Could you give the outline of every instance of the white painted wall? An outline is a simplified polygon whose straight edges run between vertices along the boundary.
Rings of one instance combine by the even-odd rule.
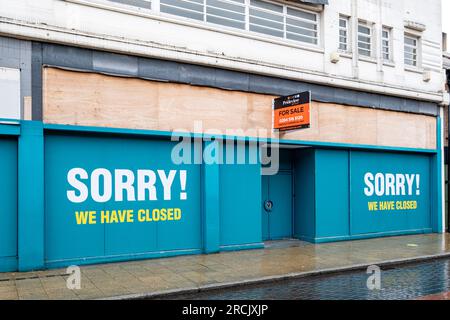
[[[290,41],[185,19],[160,13],[119,4],[104,0],[42,0],[38,1],[16,0],[2,0],[0,7],[0,34],[43,40],[80,46],[221,67],[349,88],[438,102],[442,101],[444,84],[442,66],[441,37],[442,28],[441,13],[441,0],[332,0],[322,13],[322,36],[319,46],[313,47]],[[375,23],[378,37],[383,24],[393,28],[394,64],[384,64],[376,57],[368,61],[359,59],[355,51],[351,55],[343,56],[337,64],[330,63],[329,56],[338,49],[338,18],[340,13]],[[425,24],[426,29],[422,34],[422,67],[415,71],[406,71],[403,62],[403,47],[404,19]],[[430,70],[432,79],[428,82],[423,82],[423,70]],[[378,45],[377,53],[381,50]]]

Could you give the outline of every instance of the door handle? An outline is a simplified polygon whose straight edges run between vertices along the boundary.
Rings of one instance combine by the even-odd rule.
[[[264,203],[264,208],[266,212],[271,213],[273,209],[273,205],[274,205],[272,201],[270,200],[266,200]]]

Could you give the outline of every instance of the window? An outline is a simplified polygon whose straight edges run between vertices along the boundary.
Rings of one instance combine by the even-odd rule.
[[[21,107],[20,84],[20,70],[0,67],[0,96],[2,100],[0,110],[0,118],[13,119],[21,119]]]
[[[250,14],[249,21],[250,31],[253,31],[261,33],[278,37],[284,37],[284,21],[283,6],[269,3],[257,0],[251,0],[249,14]]]
[[[349,18],[344,16],[340,16],[339,21],[339,50],[348,52],[350,48],[349,43]]]
[[[318,14],[295,9],[287,6],[286,25],[286,38],[293,40],[318,45]]]
[[[358,50],[359,54],[363,56],[370,57],[372,56],[372,26],[367,23],[363,22],[359,22],[358,27]]]
[[[416,67],[418,66],[418,50],[419,38],[415,36],[405,34],[404,45],[404,59],[405,65]]]
[[[206,0],[206,21],[212,23],[240,29],[245,29],[245,9],[244,0]]]
[[[249,17],[249,30],[256,32],[278,37],[311,44],[318,44],[318,16],[317,14],[280,5],[258,0],[250,0]]]
[[[133,6],[146,9],[151,9],[151,0],[110,0],[108,1],[119,3],[121,4]]]
[[[259,33],[271,36],[310,44],[317,45],[319,41],[319,14],[285,5],[259,0],[251,0],[247,2],[244,0],[160,0],[160,12],[215,24]]]
[[[387,61],[391,61],[392,59],[391,46],[391,29],[387,27],[383,27],[382,32],[382,54],[383,60]]]
[[[180,16],[192,19],[204,21],[204,17],[203,6],[204,8],[203,0],[160,0],[160,11],[162,12]]]

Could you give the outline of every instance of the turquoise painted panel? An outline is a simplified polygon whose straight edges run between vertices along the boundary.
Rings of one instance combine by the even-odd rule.
[[[171,159],[171,153],[174,142],[158,140],[110,136],[55,135],[47,135],[45,143],[46,213],[46,261],[51,262],[84,258],[97,259],[104,257],[145,255],[152,252],[201,249],[201,208],[200,165],[174,165]],[[79,203],[69,200],[68,192],[72,192],[71,196],[79,200],[83,193],[78,186],[68,182],[68,174],[74,168],[81,168],[87,172],[86,177],[80,175],[76,178],[88,188],[88,197]],[[80,211],[96,211],[96,224],[77,222],[76,212],[80,218]],[[185,171],[186,179],[182,177],[181,171]],[[128,216],[126,210],[132,210]]]
[[[270,236],[269,235],[269,215],[265,209],[264,208],[264,202],[270,200],[269,195],[269,176],[262,176],[261,183],[262,181],[261,188],[262,192],[260,208],[261,212],[262,234],[262,240],[264,241],[269,240]]]
[[[16,258],[17,254],[17,194],[17,138],[2,137],[0,140],[0,174],[2,178],[2,182],[0,185],[0,202],[2,205],[2,210],[0,210],[0,271],[13,271],[17,266],[17,262]]]
[[[260,243],[262,239],[262,232],[261,209],[262,205],[261,184],[261,168],[260,164],[250,164],[247,160],[245,164],[224,164],[220,166],[220,242],[221,246],[239,245]],[[248,160],[248,143],[245,146]],[[242,148],[244,144],[240,143]]]
[[[292,178],[292,172],[286,171],[281,171],[277,174],[272,176],[264,176],[262,180],[262,230],[263,240],[277,240],[289,238],[292,238],[293,232],[293,212],[292,205],[293,201]],[[273,207],[271,211],[266,211],[264,207],[265,201],[272,201]]]
[[[18,140],[18,244],[18,271],[29,271],[44,268],[44,243],[45,239],[44,232],[44,134],[42,121],[21,121],[21,134]]]
[[[203,145],[207,159],[202,166],[202,182],[201,187],[203,190],[203,214],[202,219],[203,251],[205,253],[216,253],[220,251],[220,181],[220,173],[219,164],[221,161],[213,157],[221,154],[221,143],[217,140],[213,139],[210,141],[204,141]]]
[[[356,235],[378,233],[417,231],[422,232],[431,228],[430,183],[430,163],[431,159],[428,155],[395,153],[361,152],[352,151],[350,155],[351,159],[351,234]]]
[[[294,202],[294,236],[297,238],[312,242],[315,237],[315,155],[315,151],[312,149],[302,149],[300,150],[296,150],[294,158],[294,191],[295,195]]]
[[[349,156],[348,151],[316,149],[316,154],[316,238],[348,236],[350,223],[349,218]]]
[[[287,172],[285,173],[280,172],[279,174],[269,177],[269,198],[273,204],[272,212],[268,213],[269,219],[269,239],[274,240],[287,239],[292,238],[293,233],[292,226],[293,215],[292,208],[292,201],[293,197],[292,188],[292,174]]]

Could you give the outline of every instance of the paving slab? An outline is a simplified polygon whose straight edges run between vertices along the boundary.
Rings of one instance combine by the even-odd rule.
[[[59,269],[22,273],[18,272],[0,273],[0,299],[126,299],[152,297],[183,291],[201,291],[219,287],[225,287],[304,276],[315,274],[363,268],[373,264],[381,265],[401,263],[450,256],[450,234],[428,234],[353,241],[324,244],[313,244],[297,241],[269,242],[264,249],[223,253],[207,255],[186,256],[85,266],[81,266],[81,290],[68,289],[66,285],[67,275],[65,269]]]

